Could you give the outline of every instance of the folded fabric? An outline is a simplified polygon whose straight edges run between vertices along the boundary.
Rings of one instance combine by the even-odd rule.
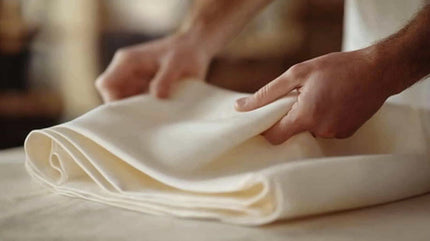
[[[256,110],[248,112],[237,112],[234,108],[234,100],[247,95],[213,87],[200,81],[188,80],[180,83],[170,100],[158,100],[146,94],[103,105],[72,121],[46,129],[31,131],[25,143],[27,171],[36,179],[59,193],[151,214],[220,220],[225,222],[250,225],[260,225],[280,219],[287,219],[384,203],[424,193],[430,191],[430,165],[427,137],[423,129],[422,113],[410,108],[386,105],[352,137],[344,140],[315,139],[308,132],[297,135],[281,145],[272,146],[260,134],[287,113],[296,97],[289,96]]]

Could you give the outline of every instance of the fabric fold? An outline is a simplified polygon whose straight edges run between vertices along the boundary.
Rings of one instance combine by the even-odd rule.
[[[288,96],[259,109],[248,112],[238,112],[234,110],[234,100],[247,95],[214,87],[199,81],[187,80],[182,82],[169,100],[159,100],[147,95],[138,96],[101,106],[72,121],[46,129],[31,131],[25,143],[27,171],[37,180],[59,193],[151,214],[192,218],[213,219],[231,223],[250,225],[260,225],[280,219],[287,219],[384,203],[424,193],[430,191],[430,163],[428,155],[428,143],[423,131],[422,113],[409,107],[385,106],[351,138],[344,140],[322,140],[313,138],[309,133],[302,133],[277,146],[270,145],[260,134],[271,126],[287,113],[296,97]],[[407,120],[409,128],[398,128],[405,124],[403,120]]]

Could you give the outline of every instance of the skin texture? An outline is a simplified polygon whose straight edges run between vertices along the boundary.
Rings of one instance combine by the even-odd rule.
[[[113,101],[139,94],[149,92],[159,98],[167,98],[174,87],[175,82],[187,77],[193,77],[204,80],[209,63],[213,56],[229,42],[258,11],[272,1],[270,0],[195,0],[190,16],[178,33],[152,42],[124,48],[117,51],[108,68],[98,78],[95,83],[97,89],[105,102]]]
[[[165,98],[167,97],[174,82],[185,77],[195,77],[203,80],[211,58],[200,48],[196,42],[187,35],[175,35],[166,38],[148,43],[125,48],[117,52],[109,66],[105,71],[96,81],[96,87],[103,98],[104,102],[108,102],[117,100],[139,94],[144,93],[149,91],[159,98]]]
[[[249,97],[237,100],[235,106],[238,111],[250,111],[268,104],[294,91],[298,92],[298,99],[286,116],[263,134],[272,144],[280,144],[299,132],[310,131],[315,137],[332,138],[345,138],[350,136],[368,120],[381,106],[389,96],[399,93],[430,73],[430,8],[428,4],[407,26],[387,39],[370,47],[351,52],[332,53],[294,65],[280,76]],[[161,98],[167,98],[172,90],[175,82],[185,77],[196,77],[203,80],[209,64],[214,55],[237,34],[250,19],[272,0],[196,0],[187,23],[178,33],[152,42],[125,48],[118,51],[107,69],[96,81],[96,86],[104,101],[108,102],[147,92]]]
[[[381,74],[368,51],[357,51],[346,53],[332,53],[295,65],[273,81],[259,90],[251,97],[238,100],[235,107],[241,111],[249,111],[268,104],[294,90],[298,91],[298,98],[286,116],[263,134],[273,144],[280,144],[292,136],[304,131],[310,131],[315,136],[327,138],[343,138],[351,135],[368,119],[378,110],[390,94],[385,83],[380,82]]]
[[[346,138],[354,134],[381,106],[389,96],[399,93],[430,73],[430,10],[428,5],[418,15],[415,19],[402,30],[385,40],[370,47],[353,52],[331,53],[293,66],[279,77],[262,88],[250,97],[239,99],[236,103],[236,109],[240,111],[250,111],[270,103],[294,90],[298,90],[298,99],[286,116],[263,134],[271,144],[281,144],[292,136],[301,132],[308,131],[317,137],[328,138]]]

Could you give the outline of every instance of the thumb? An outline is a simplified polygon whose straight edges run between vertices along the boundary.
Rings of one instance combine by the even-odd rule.
[[[235,108],[239,111],[248,111],[259,108],[272,102],[281,97],[286,95],[298,86],[298,82],[295,80],[288,77],[284,75],[282,75],[264,86],[252,95],[248,97],[241,98],[236,101]]]
[[[164,63],[159,67],[158,71],[154,77],[151,81],[150,88],[150,93],[159,98],[163,99],[168,97],[170,93],[170,89],[172,84],[175,80],[177,77],[177,72],[173,67],[172,69],[172,65],[167,62],[168,63]]]
[[[263,133],[263,136],[272,144],[276,145],[280,144],[284,142],[293,136],[307,130],[303,122],[301,122],[300,112],[297,107],[297,102],[296,102],[286,116],[285,116],[279,121],[269,129]]]

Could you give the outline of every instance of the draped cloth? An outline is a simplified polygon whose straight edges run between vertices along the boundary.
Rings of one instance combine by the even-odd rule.
[[[259,225],[282,219],[288,219],[385,203],[425,193],[430,191],[430,171],[428,123],[428,114],[413,108],[386,104],[352,137],[342,140],[317,139],[306,133],[297,135],[280,145],[275,146],[268,143],[260,134],[275,123],[286,114],[297,97],[292,94],[263,107],[249,112],[237,112],[234,108],[234,100],[247,95],[218,88],[199,81],[187,80],[179,84],[169,100],[160,100],[145,94],[102,105],[72,121],[45,129],[32,131],[25,141],[26,167],[31,176],[55,192],[68,196],[77,197],[150,214],[217,220],[230,223],[249,225]]]

